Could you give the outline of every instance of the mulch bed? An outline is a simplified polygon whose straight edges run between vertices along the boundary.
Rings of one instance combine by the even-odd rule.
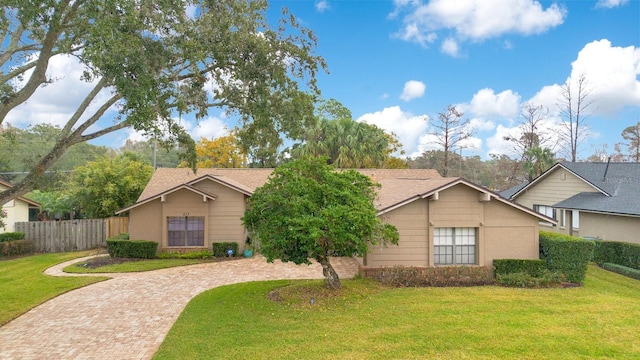
[[[76,266],[93,269],[114,264],[121,264],[127,262],[133,262],[151,260],[155,260],[153,259],[127,258],[121,258],[106,256],[99,257],[93,258],[81,263],[78,263]],[[217,257],[208,259],[209,261],[214,262],[230,261],[243,259],[243,257]]]

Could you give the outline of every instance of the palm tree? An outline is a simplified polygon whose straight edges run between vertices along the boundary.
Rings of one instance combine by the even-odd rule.
[[[531,181],[535,178],[540,175],[549,168],[555,163],[555,154],[548,148],[542,148],[538,146],[533,146],[525,152],[525,157],[527,160],[523,163],[523,167],[528,176],[528,180]]]

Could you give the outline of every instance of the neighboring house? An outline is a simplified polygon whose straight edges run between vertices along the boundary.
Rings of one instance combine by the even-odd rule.
[[[2,210],[7,212],[7,216],[4,220],[5,224],[5,229],[0,228],[0,233],[15,231],[15,222],[25,222],[29,221],[29,208],[38,208],[41,204],[23,197],[19,197],[2,205]],[[12,187],[12,185],[4,181],[0,180],[0,192],[8,189]]]
[[[399,229],[399,245],[373,246],[369,254],[359,259],[362,266],[373,267],[396,265],[421,266],[466,264],[491,266],[493,259],[508,258],[537,259],[539,255],[538,244],[539,221],[554,221],[525,207],[511,202],[484,188],[460,178],[443,178],[435,170],[415,169],[368,169],[359,171],[381,184],[375,204],[383,221],[393,224]],[[195,175],[191,170],[162,168],[157,170],[136,203],[117,212],[129,212],[131,238],[158,241],[160,249],[167,251],[181,251],[208,248],[215,242],[237,242],[243,248],[247,234],[241,220],[246,207],[246,200],[256,188],[264,184],[271,173],[272,169],[199,169]]]
[[[544,229],[581,237],[640,243],[640,163],[594,162],[562,162],[556,164],[544,173],[529,183],[520,185],[500,194],[505,197],[557,220],[557,225],[543,224]]]

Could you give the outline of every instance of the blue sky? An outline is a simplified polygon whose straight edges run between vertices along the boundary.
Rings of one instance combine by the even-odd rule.
[[[317,53],[327,60],[329,74],[320,74],[318,80],[324,99],[335,98],[351,109],[354,119],[371,123],[397,134],[407,154],[413,156],[434,146],[428,135],[431,121],[450,104],[457,106],[474,125],[475,135],[465,146],[463,156],[479,155],[485,158],[491,153],[510,153],[511,147],[501,139],[506,135],[516,135],[521,105],[529,102],[549,108],[545,129],[553,136],[561,122],[557,107],[560,85],[583,74],[588,78],[594,102],[589,119],[590,136],[580,147],[579,158],[585,158],[606,144],[610,154],[615,143],[622,141],[620,131],[640,120],[640,0],[570,1],[498,0],[474,1],[469,0],[323,1],[281,1],[270,1],[269,17],[275,20],[284,6],[318,37]],[[41,121],[61,123],[70,112],[61,108],[67,101],[52,93],[40,94],[8,117],[7,121],[19,127]],[[215,109],[198,125],[190,122],[186,124],[194,138],[222,136],[225,127],[233,124],[221,111]],[[123,131],[100,140],[100,144],[119,147],[126,138],[140,139],[136,133]],[[61,61],[52,65],[71,81],[75,73],[70,64]],[[81,93],[84,89],[61,83],[68,91],[57,89],[55,94]]]

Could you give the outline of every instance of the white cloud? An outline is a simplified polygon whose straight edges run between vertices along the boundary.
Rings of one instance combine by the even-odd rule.
[[[324,0],[320,0],[315,2],[315,6],[316,10],[317,11],[321,13],[325,11],[330,9],[330,5],[328,1]]]
[[[442,31],[448,33],[454,30],[457,43],[467,40],[478,41],[499,37],[506,34],[514,34],[529,35],[542,33],[563,23],[567,13],[565,9],[554,3],[544,10],[539,1],[531,0],[498,0],[484,1],[462,0],[453,1],[449,0],[433,0],[426,3],[419,1],[396,1],[394,10],[390,17],[394,18],[404,13],[402,29],[398,32],[398,36],[404,40],[418,43],[424,46],[428,42],[433,42],[437,37],[437,32]],[[445,40],[441,49],[451,55],[452,45],[451,40]]]
[[[596,8],[613,8],[625,5],[628,3],[628,0],[598,0],[597,5],[596,3]]]
[[[24,128],[31,125],[45,123],[63,127],[67,122],[87,95],[93,88],[98,81],[88,82],[81,80],[84,68],[76,58],[68,55],[56,55],[51,58],[47,72],[47,78],[54,79],[53,83],[42,86],[24,103],[11,110],[4,121],[14,126]],[[84,113],[91,114],[111,96],[109,89],[104,89]],[[22,84],[18,83],[18,86],[24,85],[32,73],[32,70],[26,73]],[[81,119],[86,119],[89,115],[84,115]]]
[[[608,39],[590,42],[580,51],[577,58],[572,64],[571,80],[577,80],[583,73],[588,81],[588,87],[592,90],[591,99],[595,101],[592,111],[594,115],[611,116],[626,106],[640,106],[640,82],[637,77],[640,73],[640,47],[629,46],[625,47],[614,47]]]
[[[417,151],[418,147],[418,141],[419,135],[425,132],[427,128],[428,115],[424,115],[416,116],[407,112],[403,112],[399,106],[394,106],[385,108],[381,111],[365,114],[358,118],[356,121],[375,125],[386,131],[395,133],[407,154]]]
[[[567,80],[576,88],[575,82],[583,74],[587,81],[586,88],[591,91],[587,100],[594,102],[589,109],[591,115],[609,117],[614,115],[627,106],[640,107],[640,82],[637,77],[640,73],[640,47],[629,46],[625,47],[616,47],[611,45],[610,41],[605,39],[589,43],[579,52],[576,60],[572,62],[572,71]],[[554,84],[543,87],[529,102],[547,107],[552,115],[557,115],[559,111],[557,104],[561,96],[562,84]]]
[[[442,42],[441,49],[442,52],[451,56],[455,57],[459,56],[459,51],[460,51],[458,43],[454,38],[447,38]]]
[[[410,80],[405,83],[402,94],[399,98],[405,101],[409,101],[416,98],[422,97],[424,94],[426,89],[426,85],[422,82],[414,80]]]
[[[473,97],[470,104],[470,110],[475,116],[491,118],[513,118],[517,116],[519,112],[520,95],[510,90],[501,91],[499,94],[495,94],[494,90],[489,88],[485,88],[478,91]]]
[[[224,121],[219,118],[215,117],[209,117],[204,120],[199,121],[199,123],[189,131],[191,135],[196,141],[202,137],[210,139],[215,138],[226,135],[228,131],[224,122]]]

